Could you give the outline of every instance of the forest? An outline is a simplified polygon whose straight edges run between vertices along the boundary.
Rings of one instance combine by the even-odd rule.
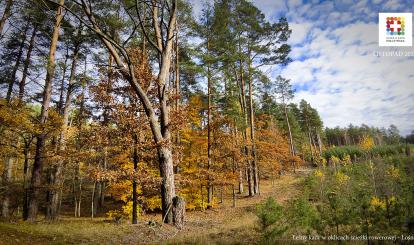
[[[404,136],[394,124],[387,127],[349,124],[345,127],[326,127],[318,109],[305,100],[296,98],[296,89],[291,78],[267,73],[268,67],[281,69],[292,62],[290,40],[293,31],[287,18],[280,15],[276,21],[270,21],[254,3],[247,0],[217,0],[204,3],[198,16],[194,14],[193,1],[179,0],[1,0],[0,29],[0,244],[242,244],[277,244],[282,241],[306,240],[311,237],[323,240],[360,240],[366,243],[375,240],[414,240],[414,132]]]

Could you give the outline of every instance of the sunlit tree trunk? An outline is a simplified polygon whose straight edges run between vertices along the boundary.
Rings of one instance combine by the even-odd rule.
[[[40,124],[44,125],[47,121],[52,91],[52,85],[55,69],[55,54],[57,46],[59,34],[60,27],[63,17],[63,7],[59,6],[56,13],[56,21],[53,30],[52,40],[50,46],[44,92],[43,93],[43,99],[41,112],[40,119]],[[44,145],[46,140],[46,133],[41,133],[37,138],[35,155],[33,167],[32,171],[31,184],[28,219],[30,221],[35,221],[37,217],[38,207],[38,201],[40,193],[41,177],[43,166],[44,159],[43,158]],[[64,4],[64,0],[60,0],[58,4],[62,5]]]
[[[176,20],[176,29],[175,50],[175,97],[176,95],[175,104],[175,110],[178,112],[180,109],[180,93],[181,95],[180,88],[180,74],[179,53],[179,37],[178,24]],[[180,130],[176,130],[175,141],[178,147],[181,143],[180,136]],[[182,161],[179,157],[179,162],[175,164],[176,166],[175,173],[178,173],[180,168],[178,164]]]
[[[240,62],[240,84],[239,84],[241,91],[241,104],[244,123],[243,137],[244,143],[244,152],[247,159],[246,162],[246,170],[247,174],[246,175],[248,186],[249,196],[254,196],[255,193],[254,190],[253,175],[252,162],[250,158],[251,157],[248,145],[249,141],[248,132],[248,125],[247,108],[245,87],[244,72],[243,67],[243,63],[240,59],[239,64]]]
[[[287,111],[287,106],[285,102],[284,104],[284,109],[285,119],[288,127],[289,139],[289,143],[291,155],[292,157],[296,155],[295,154],[293,140],[291,129],[290,123]],[[292,161],[292,166],[295,173],[296,168],[295,163],[296,162]]]
[[[65,144],[67,127],[69,120],[69,112],[73,94],[78,56],[80,48],[80,43],[77,43],[74,48],[71,67],[70,75],[68,84],[68,88],[66,94],[65,103],[63,107],[63,127],[62,127],[58,142],[58,150],[60,154],[66,149]],[[48,196],[49,198],[47,208],[46,219],[51,220],[55,220],[58,215],[59,196],[61,185],[61,176],[63,165],[63,161],[59,160],[55,165],[51,167],[49,179],[49,185],[51,189]]]
[[[10,191],[10,187],[12,175],[12,170],[15,159],[14,157],[7,157],[5,161],[5,162],[2,179],[2,186],[5,188],[4,195],[2,202],[2,208],[1,213],[2,217],[7,218],[8,218],[10,214],[9,210],[10,200],[10,195],[11,195]]]
[[[253,83],[252,70],[250,57],[251,57],[250,49],[249,48],[248,57],[249,55],[248,68],[248,77],[249,85],[248,83],[249,91],[249,116],[250,132],[251,152],[251,156],[252,158],[251,163],[253,182],[253,188],[254,194],[258,194],[259,192],[259,182],[258,169],[256,152],[255,137],[255,128],[254,117],[253,96]]]
[[[211,72],[210,63],[208,63],[207,66],[207,83],[208,89],[207,122],[207,159],[208,178],[207,181],[207,196],[208,208],[211,208],[213,200],[213,187],[211,183],[210,172],[212,162],[211,149],[211,135],[212,125],[211,127],[212,119],[212,114],[211,110],[212,104],[212,95]],[[207,55],[209,55],[210,43],[209,39],[208,41],[207,39]]]

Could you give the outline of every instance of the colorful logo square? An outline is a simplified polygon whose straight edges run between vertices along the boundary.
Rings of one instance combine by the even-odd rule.
[[[386,20],[386,29],[387,35],[404,35],[405,33],[405,18],[403,17],[387,17]]]
[[[378,30],[378,46],[392,46],[396,47],[401,46],[412,46],[412,30],[413,26],[412,19],[412,13],[379,13]]]

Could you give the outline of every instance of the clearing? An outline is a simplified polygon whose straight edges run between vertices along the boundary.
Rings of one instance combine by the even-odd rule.
[[[298,169],[295,174],[291,173],[282,176],[274,181],[262,181],[261,186],[261,194],[251,198],[241,195],[237,195],[236,208],[232,207],[231,195],[225,195],[223,203],[219,204],[213,210],[186,212],[186,227],[180,231],[169,225],[160,225],[161,215],[148,214],[141,217],[137,225],[128,224],[125,220],[123,224],[117,224],[108,219],[100,218],[75,218],[63,216],[58,222],[52,223],[41,221],[36,224],[30,224],[26,222],[8,223],[0,223],[0,244],[230,244],[251,244],[258,240],[259,234],[257,230],[257,219],[254,213],[256,205],[271,195],[280,203],[297,196],[300,192],[301,181],[305,175],[309,173],[310,169]]]

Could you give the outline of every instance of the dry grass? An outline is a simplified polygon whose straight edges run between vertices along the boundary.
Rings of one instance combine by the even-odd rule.
[[[297,195],[300,191],[300,184],[301,176],[307,173],[300,172],[294,175],[286,175],[274,181],[274,185],[269,181],[262,181],[261,186],[261,195],[249,198],[244,195],[237,195],[236,208],[232,207],[231,195],[226,196],[223,203],[211,210],[187,212],[185,229],[179,231],[168,225],[148,226],[148,220],[161,221],[160,215],[147,215],[140,217],[139,225],[124,224],[116,224],[106,219],[100,218],[79,218],[63,217],[59,222],[51,223],[41,221],[35,224],[30,224],[25,222],[15,223],[0,223],[0,244],[248,244],[255,243],[260,235],[256,229],[257,218],[254,214],[256,205],[271,195],[279,202],[283,202]]]

